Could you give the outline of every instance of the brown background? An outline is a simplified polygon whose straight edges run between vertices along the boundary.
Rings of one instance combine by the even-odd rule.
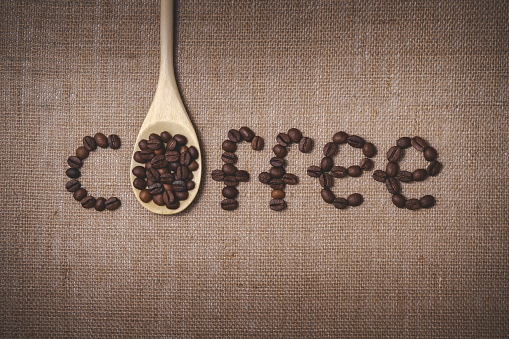
[[[186,212],[176,216],[151,215],[138,204],[128,182],[130,155],[137,133],[150,104],[157,80],[159,48],[159,2],[145,1],[2,1],[0,27],[1,86],[0,197],[0,336],[59,336],[378,337],[501,337],[509,335],[508,248],[508,111],[509,9],[506,1],[178,1],[176,15],[176,72],[182,96],[202,143],[205,173],[199,198]],[[403,187],[404,194],[412,198],[432,193],[437,199],[436,208],[414,212],[394,208],[384,187],[369,175],[336,181],[334,191],[341,196],[360,191],[366,200],[360,207],[339,211],[320,200],[318,182],[304,173],[307,167],[320,162],[322,145],[339,129],[362,136],[378,146],[375,168],[385,167],[384,154],[398,137],[420,135],[436,148],[444,167],[440,176]],[[257,154],[244,143],[239,151],[239,167],[252,173],[252,181],[240,185],[239,210],[227,213],[219,208],[221,184],[210,180],[210,172],[220,166],[220,145],[228,130],[246,125],[265,138],[267,147]],[[315,140],[315,151],[305,155],[291,148],[288,169],[300,177],[300,185],[287,188],[288,209],[280,214],[268,209],[270,189],[256,181],[257,174],[268,169],[275,134],[296,126]],[[85,162],[82,183],[93,196],[119,196],[123,204],[119,211],[99,213],[81,208],[64,189],[66,161],[84,137],[98,132],[118,134],[124,143],[119,150],[98,150]],[[335,163],[351,166],[362,158],[359,151],[343,146]],[[426,165],[423,158],[410,149],[400,165],[409,171]]]

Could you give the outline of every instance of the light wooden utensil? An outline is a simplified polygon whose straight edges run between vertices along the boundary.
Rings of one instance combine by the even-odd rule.
[[[196,133],[192,124],[188,116],[179,93],[174,74],[173,61],[173,0],[161,0],[160,43],[160,70],[158,83],[154,97],[148,113],[142,125],[134,146],[133,155],[136,151],[140,150],[138,144],[141,139],[148,139],[151,133],[159,134],[163,131],[167,131],[172,135],[181,134],[187,137],[188,141],[188,146],[195,146],[199,152],[200,156],[195,160],[199,163],[199,168],[193,172],[194,177],[193,180],[196,184],[195,188],[189,192],[189,198],[180,202],[180,208],[173,210],[168,209],[164,206],[158,206],[153,202],[145,203],[140,200],[139,195],[140,191],[132,186],[135,195],[138,200],[144,207],[152,212],[159,214],[175,214],[180,212],[190,205],[196,196],[200,185],[202,172],[201,151]],[[131,158],[130,176],[131,186],[135,178],[131,170],[136,166],[143,165],[136,162]]]

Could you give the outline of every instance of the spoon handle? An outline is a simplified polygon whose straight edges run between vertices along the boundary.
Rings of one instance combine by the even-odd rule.
[[[175,81],[173,62],[173,16],[174,0],[161,0],[160,27],[160,67],[158,87],[162,85],[170,86],[177,89],[176,80]]]

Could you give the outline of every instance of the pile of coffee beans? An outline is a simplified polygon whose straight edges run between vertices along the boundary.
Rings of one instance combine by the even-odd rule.
[[[79,201],[84,208],[90,208],[94,207],[96,211],[102,211],[106,209],[111,210],[117,209],[121,204],[120,200],[116,197],[112,197],[108,199],[101,197],[96,199],[88,194],[87,190],[81,186],[81,183],[77,180],[81,175],[80,169],[83,165],[83,161],[88,157],[90,152],[95,151],[97,147],[104,148],[110,147],[112,149],[116,149],[120,148],[121,143],[120,139],[117,135],[113,134],[107,137],[101,133],[97,133],[94,137],[86,136],[83,139],[83,146],[78,147],[74,155],[69,157],[67,162],[70,167],[66,170],[66,174],[71,180],[66,183],[66,187],[67,191],[72,192],[75,200]]]
[[[387,157],[388,163],[385,171],[378,170],[373,173],[374,180],[385,183],[388,191],[392,194],[392,203],[399,208],[406,208],[410,210],[416,210],[420,208],[429,208],[435,205],[435,198],[431,195],[426,195],[419,199],[406,199],[401,193],[401,187],[400,182],[410,183],[416,181],[423,181],[429,176],[436,176],[440,171],[441,165],[436,159],[438,154],[436,150],[432,147],[422,138],[417,136],[412,138],[408,137],[403,137],[397,140],[396,146],[391,147],[387,153]],[[429,162],[426,169],[418,169],[412,172],[400,170],[398,163],[404,154],[404,150],[411,146],[418,151],[423,153],[425,159]]]
[[[223,182],[225,186],[222,190],[222,194],[224,197],[220,204],[221,208],[225,210],[234,210],[238,208],[238,202],[236,199],[239,193],[237,187],[240,182],[245,182],[249,181],[250,176],[248,172],[243,170],[238,170],[234,164],[237,162],[238,158],[235,152],[237,151],[237,145],[243,141],[249,142],[251,144],[251,148],[256,151],[262,150],[264,146],[264,141],[260,136],[256,136],[255,134],[249,127],[243,126],[239,130],[233,129],[229,130],[227,139],[223,141],[222,148],[224,152],[221,158],[224,163],[221,169],[214,170],[211,175],[213,180]]]
[[[297,144],[299,149],[303,153],[309,153],[314,145],[312,139],[303,136],[301,131],[295,128],[290,128],[287,133],[279,133],[276,137],[277,144],[272,149],[275,156],[270,159],[271,167],[269,171],[260,173],[258,178],[261,183],[268,185],[272,188],[271,194],[271,198],[269,205],[272,210],[276,211],[280,211],[286,208],[285,193],[284,191],[285,185],[296,185],[298,181],[298,177],[291,173],[287,173],[285,169],[286,165],[285,157],[288,153],[288,149],[291,145],[293,143]]]
[[[319,182],[322,187],[321,196],[326,203],[332,204],[335,208],[344,209],[350,206],[355,207],[361,205],[363,201],[362,195],[358,193],[353,193],[346,198],[338,197],[330,190],[334,182],[334,178],[344,178],[348,176],[353,177],[360,177],[364,171],[368,171],[372,169],[374,164],[370,158],[376,154],[376,147],[371,143],[356,135],[349,135],[345,132],[341,131],[334,134],[332,141],[325,144],[323,151],[324,156],[321,161],[320,166],[310,166],[306,173],[311,177],[319,179]],[[334,166],[333,156],[339,151],[339,145],[346,143],[353,147],[361,149],[365,157],[360,161],[359,165],[354,165],[347,168],[342,166]]]
[[[183,135],[179,134],[171,135],[167,130],[159,134],[154,133],[150,134],[148,140],[144,139],[140,140],[138,144],[140,150],[134,153],[133,159],[144,166],[137,166],[133,168],[132,173],[136,177],[133,182],[133,186],[139,190],[139,199],[145,203],[152,201],[159,206],[165,205],[168,209],[177,209],[180,205],[180,201],[186,200],[189,196],[188,192],[196,188],[195,182],[192,180],[194,176],[193,172],[199,168],[197,161],[199,154],[197,148],[193,146],[187,147],[188,139]]]

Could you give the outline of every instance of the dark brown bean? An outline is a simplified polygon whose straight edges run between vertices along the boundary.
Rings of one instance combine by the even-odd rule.
[[[282,190],[272,190],[271,193],[271,198],[274,199],[283,199],[285,196],[285,192]]]
[[[119,199],[116,197],[111,197],[105,201],[105,205],[107,210],[114,210],[120,207],[121,203]],[[111,148],[111,145],[110,146]]]
[[[84,188],[80,188],[73,193],[73,197],[76,201],[80,201],[87,196],[88,192]]]
[[[154,183],[148,187],[149,192],[154,196],[155,195],[163,193],[164,187],[163,189],[163,184],[159,183]]]
[[[369,171],[373,168],[374,164],[372,160],[368,158],[363,158],[359,164],[359,167],[364,171]]]
[[[282,167],[272,167],[269,171],[269,172],[273,178],[282,178],[283,176],[286,172],[284,168]]]
[[[424,154],[424,158],[428,161],[432,161],[436,159],[437,155],[438,155],[436,150],[432,147],[427,147],[424,151],[423,156]]]
[[[291,143],[291,140],[289,136],[285,133],[279,133],[276,138],[276,142],[280,145],[286,147]]]
[[[320,166],[322,170],[327,172],[331,170],[333,166],[333,161],[331,157],[327,156],[323,158],[322,158]],[[335,145],[334,143],[333,145]]]
[[[164,206],[163,194],[157,194],[152,196],[152,199],[155,204],[159,206]]]
[[[348,175],[348,171],[345,167],[341,166],[333,166],[331,170],[331,175],[336,178],[343,178],[347,176]]]
[[[260,136],[256,136],[252,139],[251,144],[251,148],[254,150],[262,150],[264,146],[264,142],[263,138],[259,137]]]
[[[347,200],[349,205],[355,207],[361,205],[363,201],[363,198],[361,194],[357,193],[354,193],[349,196],[348,196]]]
[[[238,208],[238,202],[234,199],[223,199],[220,204],[222,209],[225,210],[234,210]]]
[[[391,162],[395,162],[399,160],[402,154],[402,150],[401,148],[397,146],[392,146],[387,153],[387,159]]]
[[[198,159],[199,157],[199,153],[196,147],[194,146],[190,146],[188,150],[189,154],[191,155],[193,159]]]
[[[108,141],[106,136],[102,133],[96,133],[94,136],[94,140],[99,147],[103,148],[107,148],[108,146]]]
[[[427,195],[420,198],[420,206],[423,208],[430,208],[434,206],[435,204],[435,198],[431,195]]]
[[[168,150],[170,151],[166,151],[165,155],[165,159],[169,162],[179,162],[180,158],[180,153],[176,150]]]
[[[347,208],[349,204],[347,199],[339,197],[338,197],[334,199],[332,203],[333,204],[335,208],[339,209],[343,209]]]
[[[162,141],[161,140],[161,139],[160,135],[159,135],[155,133],[151,133],[149,136],[149,141],[152,140]]]
[[[404,196],[400,194],[393,194],[392,197],[392,201],[395,206],[399,208],[405,208],[406,200]]]
[[[290,128],[287,133],[290,138],[291,141],[295,143],[299,143],[302,137],[302,135],[301,131],[295,128]]]
[[[228,131],[228,138],[232,141],[236,143],[238,143],[242,141],[242,136],[239,131],[235,129],[232,129]]]
[[[168,161],[166,160],[165,155],[161,155],[163,154],[156,156],[151,159],[151,164],[154,169],[162,168],[168,165]]]
[[[93,197],[91,196],[87,196],[80,200],[81,205],[85,208],[92,208],[94,205],[96,201],[97,200]]]
[[[349,176],[353,177],[357,177],[361,176],[363,172],[360,166],[354,165],[349,167],[348,167],[347,171]]]
[[[306,137],[302,137],[299,143],[299,150],[303,153],[307,153],[311,151],[313,146],[313,142],[311,138]]]
[[[351,146],[355,148],[361,148],[364,146],[365,142],[366,141],[362,138],[356,135],[351,135],[347,137],[347,143]]]
[[[175,174],[175,178],[178,180],[183,180],[187,179],[189,174],[189,168],[188,170],[187,166],[179,166]]]
[[[160,178],[160,174],[158,170],[153,167],[147,170],[146,171],[146,178],[154,183],[159,182]]]
[[[186,182],[187,188],[188,192],[189,191],[193,190],[196,186],[195,182],[191,180],[190,180]]]
[[[212,179],[215,181],[223,181],[225,176],[224,172],[221,170],[213,170],[211,174]]]
[[[186,182],[179,180],[172,182],[172,184],[173,188],[175,192],[183,192],[187,191],[187,186]]]
[[[290,173],[286,173],[282,178],[284,183],[288,185],[295,185],[298,183],[298,179],[296,175]]]
[[[188,141],[186,137],[183,135],[179,134],[175,134],[173,137],[173,139],[175,139],[180,146],[184,146],[186,145]]]
[[[280,178],[272,178],[269,183],[269,184],[272,189],[282,189],[286,186],[285,185],[284,181]]]
[[[411,172],[405,171],[399,171],[396,176],[397,179],[402,182],[409,183],[413,181],[413,177]]]
[[[80,177],[81,173],[78,169],[74,168],[68,168],[66,171],[66,175],[70,178],[76,178]]]
[[[163,200],[165,205],[168,206],[174,204],[176,200],[177,199],[174,193],[175,192],[169,191],[165,191],[163,194]]]
[[[238,190],[234,187],[231,187],[227,186],[222,189],[222,194],[225,198],[230,199],[231,199],[235,198],[238,194]]]
[[[81,168],[83,164],[82,160],[79,157],[75,156],[70,156],[67,161],[68,165],[72,168]]]
[[[331,157],[336,154],[337,150],[337,148],[336,144],[332,142],[327,142],[329,143],[326,143],[323,149],[323,154],[327,157]]]
[[[81,187],[81,183],[77,180],[76,179],[72,179],[66,183],[66,190],[70,192],[74,192],[80,188]]]
[[[425,140],[417,136],[413,138],[412,137],[411,142],[412,146],[417,150],[421,152],[422,152],[427,148],[427,144]]]
[[[399,166],[397,163],[393,162],[389,162],[386,166],[386,173],[389,177],[393,177],[396,176],[399,170]]]
[[[174,182],[175,178],[174,174],[172,173],[164,173],[160,175],[159,183],[160,182],[163,184],[171,184]]]
[[[199,164],[195,161],[194,161],[190,163],[188,167],[190,171],[195,171],[199,168]]]
[[[139,178],[135,178],[133,182],[133,186],[137,189],[142,190],[146,188],[147,182],[143,179]]]
[[[342,131],[341,131],[334,134],[332,139],[334,143],[338,144],[342,144],[346,142],[348,137],[348,134]]]
[[[245,182],[249,181],[250,176],[248,172],[243,170],[238,170],[235,174],[235,179],[240,182]]]
[[[286,202],[282,199],[272,199],[269,205],[272,210],[276,211],[280,211],[286,208]]]
[[[270,159],[270,164],[274,167],[284,167],[285,163],[285,160],[282,158],[276,157],[274,157]]]
[[[408,137],[403,137],[399,139],[398,139],[396,143],[397,146],[403,149],[405,149],[411,146],[411,139]]]
[[[162,133],[161,131],[160,137],[162,141],[166,143],[172,138],[171,134],[167,131],[163,131]]]
[[[139,178],[145,178],[146,176],[146,169],[142,166],[135,166],[132,171],[133,175],[134,175]]]
[[[408,200],[407,200],[405,205],[407,209],[412,210],[416,210],[420,208],[420,201],[417,199],[410,199]]]
[[[322,173],[319,178],[319,182],[322,187],[332,187],[334,180],[333,182],[333,177],[328,173]]]
[[[97,145],[94,139],[90,136],[85,136],[83,139],[83,144],[87,151],[90,151],[88,152],[95,150],[97,147]]]
[[[334,194],[330,189],[326,188],[324,188],[323,190],[322,188],[321,195],[322,199],[327,203],[333,203],[335,199],[336,198]]]
[[[225,176],[224,183],[227,186],[237,186],[239,184],[238,180],[236,180],[235,176],[231,175],[233,176]]]
[[[148,141],[146,139],[142,139],[138,144],[138,145],[140,149],[140,150],[147,149],[148,147]]]
[[[426,179],[427,175],[427,174],[426,170],[422,169],[417,169],[412,173],[412,177],[413,181],[422,181]]]
[[[179,161],[180,165],[185,166],[189,166],[190,164],[193,160],[192,156],[188,153],[190,152],[184,151],[186,152],[180,153],[180,156]]]
[[[255,137],[255,133],[248,127],[244,126],[240,128],[239,131],[245,141],[249,142],[253,141],[251,140]]]
[[[157,150],[162,147],[163,144],[162,144],[161,140],[154,139],[150,139],[147,144],[147,147],[152,150]]]
[[[149,189],[145,189],[141,191],[140,190],[139,196],[140,200],[141,200],[146,203],[150,202],[152,200],[152,196],[148,190]]]
[[[435,160],[431,162],[430,162],[427,167],[426,170],[428,175],[431,176],[435,176],[440,172],[441,168],[441,163]]]
[[[374,180],[381,182],[385,182],[386,181],[388,177],[387,173],[381,170],[375,170],[372,175]]]
[[[311,177],[318,178],[322,172],[322,169],[320,167],[316,166],[309,166],[307,170],[307,174]]]
[[[151,150],[147,148],[147,149],[142,150],[140,153],[140,157],[146,162],[147,162],[153,159],[155,155],[153,150]]]
[[[222,144],[222,149],[226,152],[235,152],[237,149],[237,144],[230,140],[224,140]]]
[[[167,143],[166,147],[166,151],[178,151],[178,150],[180,146],[178,142],[175,138],[171,138]]]
[[[222,172],[223,172],[225,176],[230,176],[235,175],[235,174],[237,171],[237,167],[231,164],[223,164],[222,168]]]
[[[106,199],[102,197],[101,197],[97,199],[96,200],[94,204],[94,209],[98,211],[102,211],[105,210],[106,206],[105,203]]]
[[[77,148],[76,152],[76,156],[82,160],[86,159],[89,155],[89,153],[84,146],[81,146]]]
[[[370,142],[366,142],[362,148],[362,151],[365,156],[369,158],[375,156],[377,151],[375,146],[371,143]]]
[[[259,181],[264,184],[269,184],[272,178],[270,174],[271,173],[265,172],[261,172],[258,177]]]
[[[118,135],[113,134],[108,136],[108,146],[112,149],[116,149],[120,148],[121,144],[121,141]],[[109,200],[108,198],[107,202]]]
[[[398,180],[393,177],[389,177],[386,181],[386,185],[387,189],[391,194],[395,194],[400,192],[400,186]]]
[[[231,164],[236,163],[238,159],[235,153],[229,152],[224,152],[221,158],[223,162]]]
[[[273,153],[278,157],[283,158],[287,155],[287,151],[286,147],[283,146],[278,144],[273,147]]]

